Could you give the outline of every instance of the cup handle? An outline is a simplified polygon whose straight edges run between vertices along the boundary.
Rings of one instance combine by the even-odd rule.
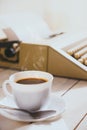
[[[9,92],[7,88],[7,84],[11,84],[9,82],[9,80],[5,80],[2,85],[2,89],[3,89],[5,95],[8,96],[13,97],[13,95]]]

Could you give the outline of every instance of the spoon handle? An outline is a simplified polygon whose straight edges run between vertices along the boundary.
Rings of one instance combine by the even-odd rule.
[[[16,110],[20,110],[18,111],[22,110],[20,111],[25,111],[25,110],[17,108],[15,108],[7,106],[0,104],[0,108],[3,109]]]
[[[57,112],[54,110],[43,110],[32,112],[30,112],[26,110],[14,107],[15,108],[7,106],[0,104],[0,108],[2,109],[13,110],[24,112],[25,112],[32,115],[32,114],[36,115],[39,114],[37,115],[42,114],[46,114],[44,113],[48,114],[46,113],[51,114],[49,113],[53,114]]]

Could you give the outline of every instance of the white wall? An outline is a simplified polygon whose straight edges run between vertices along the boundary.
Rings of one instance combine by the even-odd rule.
[[[51,29],[56,30],[60,29],[68,31],[74,31],[83,30],[87,30],[87,0],[0,0],[0,14],[12,13],[17,12],[34,12],[39,14],[43,16],[49,25]]]

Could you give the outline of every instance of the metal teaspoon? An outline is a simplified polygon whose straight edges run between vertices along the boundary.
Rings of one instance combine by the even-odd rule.
[[[8,106],[2,105],[0,105],[0,109],[4,109],[8,111],[8,110],[13,114],[17,115],[19,118],[20,119],[22,119],[24,121],[32,121],[30,122],[35,121],[42,121],[42,120],[50,118],[55,116],[56,112],[56,110],[42,110],[33,112],[29,112],[29,111],[17,108],[13,108]]]

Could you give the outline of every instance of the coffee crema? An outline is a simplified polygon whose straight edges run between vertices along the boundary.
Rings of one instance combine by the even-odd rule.
[[[16,83],[23,84],[38,84],[43,83],[49,81],[47,79],[39,78],[24,78],[26,79],[21,79],[17,81],[16,82]]]

